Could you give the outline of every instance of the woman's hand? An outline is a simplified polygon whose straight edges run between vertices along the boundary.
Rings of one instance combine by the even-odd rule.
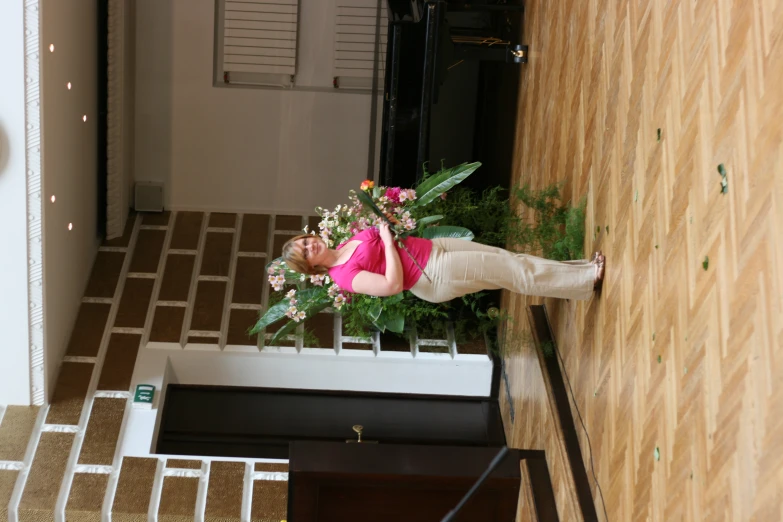
[[[379,233],[382,240],[385,246],[393,246],[394,239],[388,223],[385,222],[378,225]]]

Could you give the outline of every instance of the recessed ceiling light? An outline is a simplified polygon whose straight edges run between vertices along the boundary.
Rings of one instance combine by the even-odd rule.
[[[73,226],[72,223],[69,223],[68,225],[68,229],[69,231],[72,230]]]
[[[70,90],[72,86],[71,82],[68,82],[67,85],[67,89]]]
[[[56,199],[55,195],[52,195],[51,197],[51,201],[53,204],[56,200]]]
[[[50,52],[54,52],[54,44],[50,44],[49,48]]]
[[[83,119],[83,122],[86,122],[87,121],[87,117],[85,114],[82,119]]]

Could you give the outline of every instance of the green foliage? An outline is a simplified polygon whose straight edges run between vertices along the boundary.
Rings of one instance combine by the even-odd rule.
[[[444,218],[444,215],[433,215],[429,216],[423,217],[417,221],[417,226],[422,227],[435,223]]]
[[[371,209],[372,212],[384,220],[390,227],[394,226],[385,213],[380,210],[373,200],[365,191],[360,191],[356,194],[360,202],[364,205]]]
[[[446,199],[437,198],[427,208],[428,213],[435,213],[444,217],[437,223],[441,226],[456,226],[466,228],[472,231],[474,235],[474,241],[494,246],[504,247],[510,231],[515,228],[515,222],[519,219],[512,214],[508,199],[508,191],[500,187],[489,188],[479,194],[472,190],[462,187],[457,187],[446,194]],[[418,212],[414,212],[414,217],[419,219]]]
[[[515,188],[513,195],[516,201],[522,204],[523,208],[533,215],[531,220],[520,220],[515,223],[517,229],[511,231],[509,242],[521,250],[540,253],[543,257],[562,261],[582,258],[585,233],[584,229],[586,200],[582,200],[578,206],[573,207],[561,202],[560,186],[553,184],[540,190],[533,190],[528,185]]]
[[[432,226],[424,229],[421,234],[421,237],[430,239],[443,238],[447,238],[462,239],[470,241],[475,237],[471,230],[464,227],[450,226]]]
[[[248,332],[251,335],[257,334],[266,327],[276,322],[284,317],[289,305],[285,300],[281,300],[269,308],[269,309]]]
[[[376,328],[382,332],[387,330],[399,334],[403,334],[406,323],[415,324],[443,321],[449,318],[445,308],[439,305],[420,300],[411,293],[407,291],[393,296],[381,298],[359,294],[352,294],[353,306],[345,308],[342,312],[343,326],[345,333],[350,336],[363,337],[369,337],[372,329]],[[372,316],[380,305],[383,311],[375,320]]]
[[[477,169],[482,165],[478,162],[466,163],[447,169],[442,170],[435,174],[424,179],[416,188],[416,193],[417,199],[414,206],[419,208],[428,205],[442,194],[450,190],[463,181]]]
[[[583,257],[583,248],[585,237],[585,216],[586,200],[582,200],[577,206],[571,206],[561,201],[560,187],[554,184],[537,191],[527,186],[517,187],[511,191],[498,187],[489,188],[479,194],[467,188],[458,187],[448,193],[446,199],[437,199],[428,208],[428,212],[433,212],[444,217],[437,223],[441,226],[454,226],[463,227],[472,231],[476,242],[541,255],[546,258],[560,260],[578,259]],[[518,203],[522,209],[519,213],[513,212],[512,203]]]
[[[317,348],[321,347],[320,344],[319,339],[311,329],[305,328],[303,330],[303,347]]]
[[[309,302],[302,305],[300,300],[299,309],[306,312],[307,317],[312,317],[319,313],[328,307],[330,303],[328,301],[324,302],[313,299]],[[295,321],[290,320],[279,330],[274,335],[270,342],[273,345],[279,341],[285,336],[293,332],[299,323]],[[299,295],[303,294],[307,290],[299,292]]]
[[[426,208],[427,215],[434,214],[442,217],[437,221],[438,228],[459,227],[472,231],[476,242],[537,254],[550,259],[565,260],[582,258],[585,235],[585,201],[574,207],[562,202],[559,185],[551,185],[538,191],[526,186],[509,191],[500,187],[492,187],[480,193],[464,187],[456,187],[447,193],[445,198],[436,198]],[[444,338],[447,321],[453,323],[456,343],[463,343],[483,339],[486,334],[508,319],[505,313],[490,318],[489,308],[497,305],[497,292],[479,292],[445,303],[434,304],[422,301],[411,295],[402,300],[406,322],[416,325],[420,338]],[[511,201],[521,203],[521,213],[513,212]],[[420,220],[425,214],[419,209],[414,209],[414,217]],[[426,237],[427,232],[435,226],[423,229],[421,235]]]

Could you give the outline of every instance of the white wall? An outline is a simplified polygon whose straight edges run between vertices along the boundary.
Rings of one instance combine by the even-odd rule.
[[[213,87],[214,0],[137,0],[135,179],[165,181],[167,190],[166,206],[175,209],[311,212],[315,206],[330,206],[345,201],[347,190],[355,187],[366,177],[370,111],[370,95],[352,93],[291,91]],[[302,13],[303,24],[321,23],[325,45],[333,46],[329,28],[334,19],[316,19]],[[325,73],[316,71],[307,75],[307,83],[314,83]],[[310,32],[300,40],[300,47],[314,38]],[[305,11],[313,0],[302,0],[301,11]],[[301,55],[310,52],[300,48]]]
[[[43,128],[44,218],[44,293],[46,364],[47,382],[51,391],[69,339],[98,247],[97,222],[97,14],[95,0],[42,0],[41,16]],[[49,53],[48,46],[53,43],[56,51]],[[54,203],[49,200],[53,194],[57,197]],[[68,223],[73,223],[73,230],[68,230]],[[82,121],[82,115],[87,115],[87,122]],[[65,86],[72,82],[71,91]]]
[[[0,68],[3,72],[5,80],[0,83],[0,224],[0,330],[4,334],[0,348],[0,404],[30,404],[30,368],[28,338],[27,243],[27,194],[25,168],[25,99],[23,3],[18,1],[10,2],[0,2]]]

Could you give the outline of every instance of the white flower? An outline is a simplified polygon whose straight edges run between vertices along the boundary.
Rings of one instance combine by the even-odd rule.
[[[330,298],[334,298],[340,291],[340,290],[336,284],[332,284],[328,289],[327,293]]]
[[[334,307],[338,310],[342,308],[342,307],[346,301],[345,297],[341,294],[340,294],[335,297],[334,302]]]
[[[299,311],[295,319],[297,322],[306,318],[306,313],[303,311]]]
[[[310,282],[315,285],[318,286],[323,286],[323,283],[326,277],[325,275],[321,275],[318,274],[310,276]]]
[[[300,278],[301,279],[299,280],[304,282],[306,280],[306,276],[305,274],[301,274]]]
[[[303,232],[307,233],[305,234],[309,233],[309,225],[305,225],[304,229],[303,227]]]
[[[288,317],[294,319],[298,312],[295,306],[290,306],[287,310],[285,314]]]
[[[290,299],[295,297],[296,293],[296,289],[292,289],[287,292],[286,297]]]

